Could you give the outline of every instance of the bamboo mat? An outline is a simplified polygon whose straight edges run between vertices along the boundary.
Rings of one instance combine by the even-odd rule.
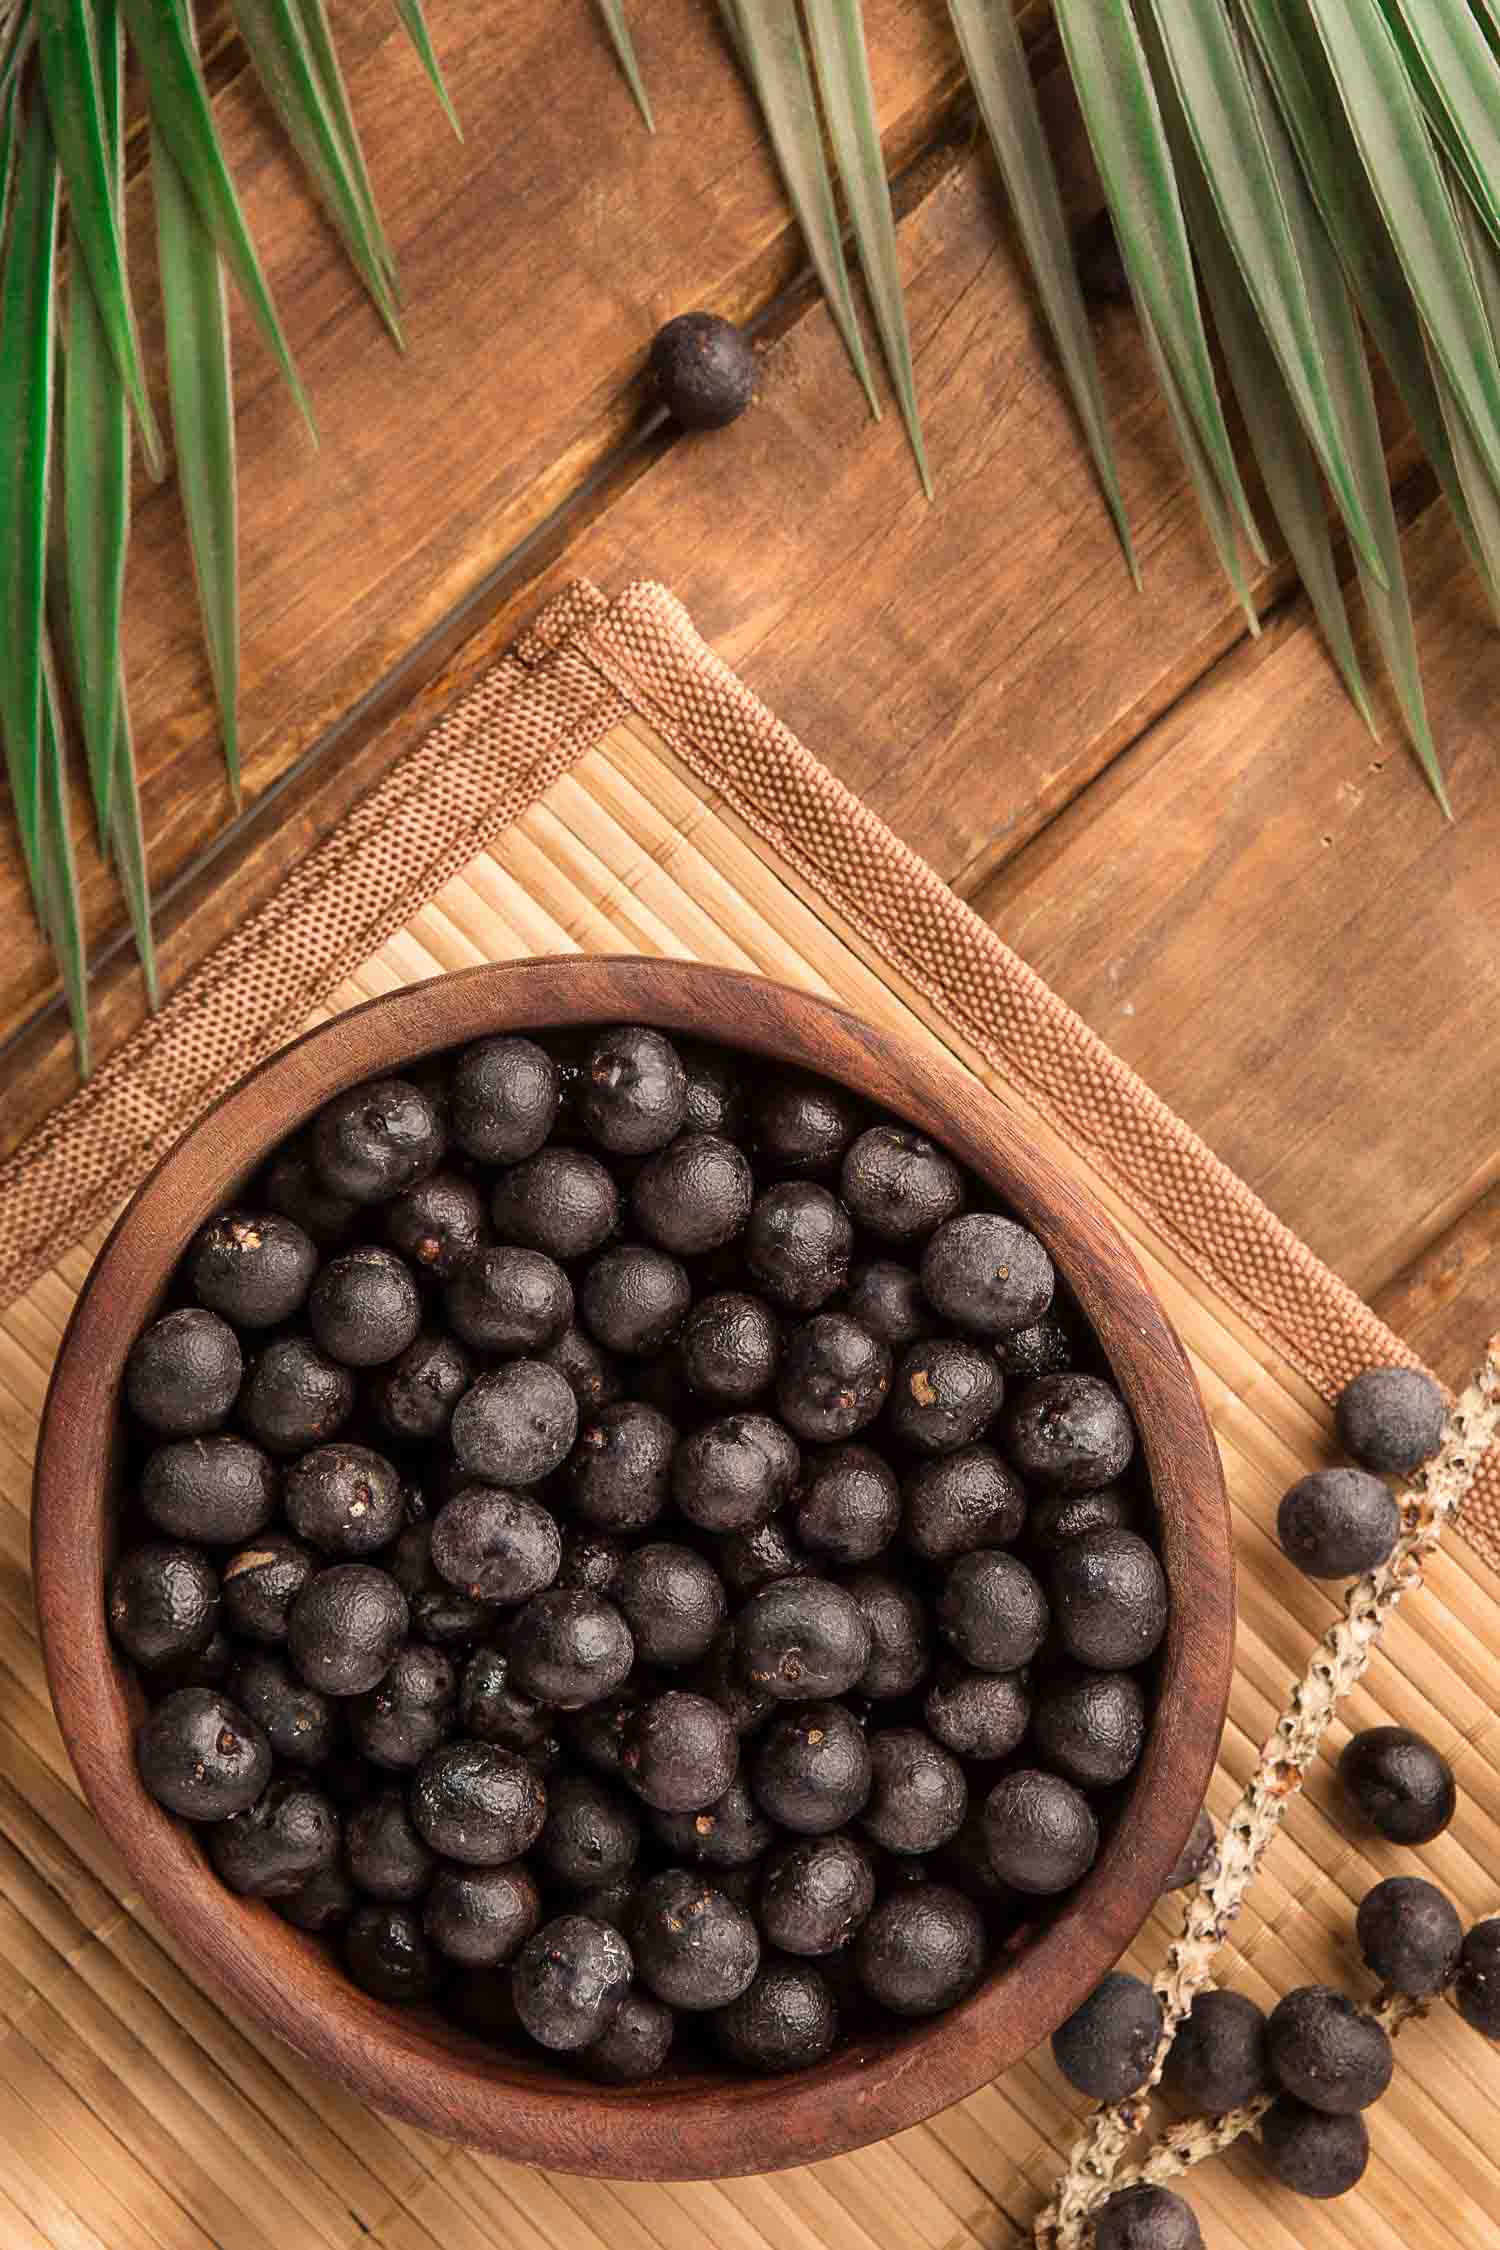
[[[829,995],[974,1069],[1087,1184],[1131,1238],[1192,1356],[1224,1457],[1237,1528],[1241,1612],[1238,1670],[1211,1806],[1223,1816],[1333,1605],[1282,1561],[1271,1530],[1281,1489],[1329,1454],[1328,1394],[1349,1369],[1395,1344],[854,801],[848,799],[705,652],[669,598],[640,589],[610,612],[587,591],[545,618],[520,655],[409,760],[318,859],[321,885],[292,876],[278,925],[216,963],[143,1043],[0,1176],[0,1276],[25,1265],[29,1202],[97,1223],[0,1316],[0,2199],[0,2249],[103,2250],[353,2250],[693,2250],[705,2240],[743,2250],[959,2250],[1026,2241],[1082,2107],[1042,2053],[930,2123],[857,2155],[765,2179],[644,2188],[545,2175],[477,2156],[383,2119],[321,2079],[264,2030],[223,2010],[144,1911],[79,1796],[51,1718],[31,1616],[26,1549],[30,1458],[49,1367],[107,1209],[224,1077],[291,1030],[414,980],[486,960],[575,950],[659,953],[758,970]],[[1352,1940],[1354,1907],[1370,1881],[1421,1865],[1471,1919],[1500,1905],[1500,1746],[1492,1720],[1500,1581],[1472,1543],[1452,1542],[1396,1619],[1242,1913],[1226,1963],[1228,1980],[1262,2002],[1313,1978],[1365,1990]],[[1500,2250],[1500,2058],[1444,2007],[1402,2032],[1394,2087],[1371,2117],[1374,2157],[1361,2189],[1334,2205],[1305,2204],[1267,2185],[1250,2148],[1196,2172],[1190,2186],[1210,2250]],[[1420,1727],[1455,1761],[1461,1800],[1453,1828],[1417,1858],[1349,1831],[1330,1771],[1349,1729],[1385,1720]],[[1159,1965],[1181,1909],[1164,1901],[1129,1959],[1147,1975]],[[449,822],[433,809],[442,775],[459,794]],[[547,683],[547,726],[539,728],[528,676]],[[259,995],[234,997],[258,945]],[[751,731],[730,751],[723,727],[732,708]],[[1068,1064],[1084,1098],[1060,1099]]]

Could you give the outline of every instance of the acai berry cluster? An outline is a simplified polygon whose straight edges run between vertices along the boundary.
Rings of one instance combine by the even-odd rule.
[[[480,1041],[417,1073],[340,1093],[189,1246],[166,1311],[133,1344],[125,1384],[131,1452],[127,1535],[106,1587],[110,1627],[151,1699],[136,1748],[145,1788],[202,1830],[222,1881],[336,1943],[353,1981],[384,2001],[434,2001],[489,2038],[569,2055],[596,2080],[644,2079],[696,2043],[752,2072],[814,2064],[844,2035],[950,2008],[1090,1868],[1145,1741],[1168,1600],[1130,1418],[1039,1244],[942,1148],[831,1083],[632,1027]]]

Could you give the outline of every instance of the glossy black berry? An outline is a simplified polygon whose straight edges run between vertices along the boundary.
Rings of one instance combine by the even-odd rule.
[[[358,1205],[372,1204],[394,1196],[435,1170],[443,1157],[444,1137],[441,1122],[431,1101],[417,1086],[397,1078],[368,1082],[334,1098],[317,1116],[311,1131],[310,1152],[322,1187]]]
[[[495,1967],[511,1960],[541,1923],[541,1903],[536,1883],[522,1862],[489,1867],[439,1866],[427,1891],[423,1909],[423,1930],[429,1942],[444,1958],[465,1968]]]
[[[982,1918],[973,1903],[956,1889],[941,1883],[920,1881],[889,1891],[878,1900],[855,1938],[855,1967],[859,1982],[872,1999],[895,2014],[908,2017],[926,2017],[953,2006],[977,1985],[985,1969],[988,1951]]]
[[[630,1628],[640,1662],[671,1668],[699,1662],[707,1654],[726,1616],[726,1603],[722,1582],[711,1564],[694,1550],[672,1542],[656,1541],[637,1548],[622,1561],[611,1594]]]
[[[424,1934],[419,1916],[405,1906],[371,1903],[360,1908],[350,1919],[344,1931],[344,1961],[351,1979],[362,1989],[383,2002],[405,2004],[430,1998],[438,1981],[438,1962]]]
[[[540,1835],[546,1814],[546,1789],[532,1766],[520,1755],[494,1745],[472,1741],[453,1741],[432,1752],[417,1771],[410,1790],[412,1820],[429,1847],[444,1857],[468,1864],[492,1865],[517,1858],[529,1850]]]
[[[156,1528],[171,1537],[208,1545],[236,1545],[260,1531],[275,1513],[278,1494],[276,1471],[265,1452],[245,1439],[229,1434],[172,1441],[153,1450],[142,1473],[140,1493],[143,1510]]]
[[[994,1354],[977,1343],[960,1338],[936,1337],[910,1347],[899,1362],[891,1385],[889,1418],[896,1435],[922,1453],[945,1454],[970,1445],[980,1438],[999,1412],[1003,1397],[1003,1380]]]
[[[223,1563],[220,1584],[221,1608],[226,1624],[235,1635],[268,1647],[286,1643],[292,1604],[321,1567],[320,1559],[305,1544],[280,1530],[265,1531]]]
[[[477,1042],[463,1050],[452,1069],[449,1097],[449,1122],[454,1141],[468,1156],[486,1164],[510,1165],[530,1156],[545,1143],[557,1116],[561,1091],[556,1065],[540,1046],[525,1037],[498,1037]]]
[[[846,1302],[847,1310],[867,1331],[883,1340],[896,1355],[936,1332],[936,1323],[920,1288],[918,1274],[912,1267],[889,1260],[876,1260],[855,1267],[851,1273]]]
[[[799,1701],[839,1696],[856,1684],[870,1655],[870,1625],[853,1596],[826,1580],[795,1577],[777,1580],[747,1599],[735,1623],[739,1669],[749,1682],[775,1698]]]
[[[1436,1453],[1441,1443],[1447,1410],[1442,1394],[1434,1379],[1419,1370],[1397,1367],[1369,1369],[1346,1386],[1336,1405],[1336,1426],[1340,1444],[1362,1468],[1380,1474],[1408,1475]]]
[[[451,1278],[480,1246],[485,1206],[474,1183],[452,1172],[438,1172],[412,1186],[385,1206],[384,1223],[386,1236],[393,1249],[418,1269],[442,1281]]]
[[[1339,1780],[1365,1819],[1391,1842],[1413,1845],[1429,1842],[1451,1824],[1458,1798],[1452,1767],[1437,1749],[1414,1731],[1389,1725],[1356,1733],[1345,1746],[1339,1761]]]
[[[1343,2195],[1359,2183],[1369,2160],[1369,2136],[1362,2116],[1355,2114],[1327,2114],[1283,2094],[1274,2101],[1261,2120],[1261,2151],[1274,2178],[1283,2186],[1307,2198],[1324,2200]]]
[[[1190,2205],[1182,2196],[1157,2184],[1139,2183],[1111,2194],[1097,2216],[1094,2232],[1094,2250],[1204,2250],[1203,2236]]]
[[[1469,2026],[1490,2040],[1500,2040],[1500,1919],[1489,1919],[1476,1923],[1463,1939],[1454,1996],[1460,2015]]]
[[[535,1853],[536,1862],[549,1879],[569,1891],[583,1891],[622,1878],[634,1867],[640,1850],[641,1822],[637,1810],[622,1793],[590,1775],[565,1773],[556,1777],[548,1788],[546,1818]]]
[[[431,1522],[420,1521],[410,1524],[398,1538],[389,1558],[391,1573],[408,1603],[412,1636],[420,1641],[446,1646],[470,1643],[494,1627],[494,1611],[458,1590],[438,1573],[431,1560]]]
[[[645,1529],[661,1516],[670,1498],[676,1431],[666,1416],[649,1404],[625,1399],[583,1420],[566,1472],[567,1493],[572,1510],[585,1524],[614,1533]]]
[[[967,1810],[967,1785],[959,1760],[920,1727],[874,1730],[867,1739],[871,1766],[871,1793],[859,1818],[862,1831],[885,1850],[899,1854],[919,1854],[938,1850],[957,1834]]]
[[[336,1248],[346,1240],[360,1215],[360,1205],[325,1186],[313,1164],[308,1143],[293,1140],[274,1155],[263,1177],[264,1200],[272,1211],[301,1229],[321,1248]]]
[[[723,1795],[708,1805],[692,1810],[654,1812],[651,1819],[652,1834],[677,1863],[723,1869],[751,1866],[773,1842],[774,1831],[757,1804],[743,1775],[738,1772]]]
[[[842,1828],[864,1809],[872,1786],[870,1750],[862,1727],[843,1703],[813,1702],[776,1718],[754,1747],[749,1781],[756,1801],[776,1825],[800,1835],[822,1835]]]
[[[198,1549],[177,1543],[148,1542],[127,1550],[110,1570],[106,1591],[106,1608],[111,1632],[118,1646],[137,1663],[147,1668],[161,1666],[206,1647],[217,1629],[219,1614],[219,1577],[212,1564]]]
[[[908,1546],[926,1561],[944,1562],[967,1550],[1006,1547],[1018,1538],[1026,1519],[1026,1493],[1013,1472],[991,1445],[973,1444],[923,1462],[907,1476],[902,1488]]]
[[[810,1180],[789,1180],[768,1187],[754,1202],[745,1235],[744,1250],[747,1267],[761,1289],[782,1309],[804,1313],[814,1312],[846,1285],[854,1234],[847,1210],[829,1190]]]
[[[1101,1670],[1129,1669],[1152,1656],[1165,1634],[1169,1612],[1168,1589],[1160,1561],[1145,1539],[1128,1531],[1098,1531],[1066,1542],[1053,1559],[1050,1580],[1052,1618],[1062,1645],[1075,1662]]]
[[[1110,1972],[1053,2035],[1050,2049],[1057,2067],[1069,2084],[1095,2101],[1114,2103],[1137,2091],[1149,2077],[1162,2027],[1162,2007],[1157,1995],[1142,1980],[1122,1972]]]
[[[310,1934],[327,1935],[341,1928],[360,1904],[360,1897],[342,1865],[336,1862],[319,1870],[286,1896],[274,1902],[278,1913],[293,1926]]]
[[[1114,1386],[1093,1375],[1075,1372],[1042,1377],[1025,1385],[1007,1406],[1003,1441],[1010,1460],[1023,1477],[1075,1493],[1111,1483],[1120,1477],[1134,1455],[1135,1435],[1128,1411]]]
[[[696,1044],[679,1044],[678,1050],[686,1075],[685,1131],[716,1133],[737,1141],[743,1138],[745,1101],[743,1083],[736,1058],[721,1048]]]
[[[393,1437],[414,1444],[431,1443],[447,1434],[456,1406],[474,1379],[473,1363],[464,1348],[450,1335],[422,1332],[392,1366],[382,1371],[369,1390],[370,1401],[381,1424]]]
[[[697,1872],[669,1870],[648,1880],[638,1891],[629,1931],[639,1977],[658,1999],[679,2010],[697,2012],[727,2006],[749,1987],[760,1964],[761,1946],[750,1914]]]
[[[1097,1530],[1138,1530],[1138,1507],[1125,1489],[1114,1484],[1079,1493],[1053,1489],[1033,1496],[1027,1509],[1026,1534],[1040,1554],[1055,1554],[1067,1541]]]
[[[389,1461],[368,1447],[338,1441],[306,1453],[287,1470],[283,1484],[283,1501],[288,1522],[297,1535],[322,1552],[352,1558],[371,1555],[394,1540],[404,1524],[404,1490],[401,1477]]]
[[[287,1321],[302,1307],[319,1262],[316,1243],[304,1229],[278,1213],[233,1209],[212,1220],[197,1233],[186,1256],[189,1282],[197,1301],[240,1329],[260,1329]]]
[[[1267,2024],[1267,2054],[1272,2075],[1280,2089],[1312,2108],[1334,2115],[1346,2115],[1370,2106],[1387,2089],[1394,2066],[1390,2038],[1383,2026],[1333,1987],[1309,1984],[1284,1996],[1272,2011]]]
[[[579,1288],[579,1315],[591,1335],[607,1350],[628,1358],[641,1358],[659,1352],[678,1332],[692,1303],[692,1285],[687,1271],[677,1259],[649,1245],[628,1243],[605,1250],[588,1266]]]
[[[1184,1888],[1202,1878],[1214,1863],[1217,1850],[1217,1832],[1212,1818],[1206,1808],[1201,1808],[1180,1853],[1163,1885],[1163,1892],[1168,1893]]]
[[[625,1993],[607,2028],[576,2056],[579,2068],[589,2077],[603,2084],[634,2084],[657,2076],[665,2065],[672,2045],[676,2022],[675,2011],[638,1986],[632,1985]]]
[[[1300,1479],[1286,1493],[1278,1506],[1277,1533],[1284,1552],[1305,1574],[1318,1579],[1354,1578],[1374,1569],[1387,1558],[1400,1532],[1400,1510],[1390,1489],[1380,1478],[1358,1468],[1316,1471]]]
[[[760,1923],[767,1943],[788,1954],[820,1958],[847,1946],[873,1907],[876,1894],[875,1866],[868,1850],[858,1839],[840,1830],[782,1845],[767,1861],[760,1892]]]
[[[147,1715],[137,1731],[136,1752],[141,1779],[148,1792],[170,1812],[194,1821],[222,1821],[254,1804],[271,1776],[272,1752],[265,1734],[238,1706],[220,1692],[207,1687],[185,1687],[168,1694]]]
[[[720,1535],[715,1546],[719,1573],[731,1594],[744,1598],[777,1579],[811,1573],[813,1560],[796,1547],[783,1520],[772,1518],[767,1522]]]
[[[1146,1737],[1148,1706],[1144,1690],[1133,1674],[1080,1670],[1049,1678],[1036,1695],[1031,1722],[1032,1737],[1038,1757],[1050,1768],[1085,1788],[1108,1787],[1125,1779],[1139,1763]]]
[[[1078,1355],[1076,1344],[1064,1321],[1054,1311],[1030,1326],[1012,1330],[996,1338],[994,1347],[1006,1378],[1018,1385],[1041,1376],[1063,1372],[1072,1367]]]
[[[685,1320],[677,1346],[682,1374],[691,1392],[711,1406],[741,1406],[761,1396],[774,1378],[780,1355],[780,1329],[765,1301],[741,1291],[722,1291],[698,1300]]]
[[[629,1948],[617,1929],[579,1914],[565,1914],[547,1923],[521,1947],[512,1972],[512,1994],[523,2026],[538,2043],[552,2050],[569,2051],[589,2046],[606,2031],[629,1986],[633,1964]]]
[[[410,1641],[402,1647],[378,1687],[349,1705],[350,1734],[356,1750],[377,1766],[398,1771],[413,1769],[453,1731],[458,1695],[458,1677],[452,1658],[438,1646]]]
[[[824,1311],[793,1330],[786,1341],[776,1387],[777,1406],[782,1418],[798,1436],[811,1443],[832,1444],[850,1437],[873,1421],[883,1408],[891,1389],[892,1359],[889,1347],[845,1313]]]
[[[748,2071],[776,2075],[813,2066],[831,2052],[839,2029],[837,2005],[827,1979],[809,1962],[766,1956],[750,1985],[739,1998],[717,2012],[713,2020],[713,2036],[718,2052],[728,2061]]]
[[[297,1454],[335,1438],[352,1413],[356,1395],[355,1380],[348,1369],[325,1356],[308,1337],[292,1334],[270,1339],[250,1362],[238,1403],[238,1419],[249,1436],[276,1457]]]
[[[861,1112],[856,1096],[829,1080],[798,1074],[787,1074],[773,1077],[753,1103],[753,1131],[759,1157],[767,1172],[780,1178],[833,1171],[859,1127]]]
[[[561,1262],[583,1257],[603,1248],[619,1230],[621,1201],[612,1175],[599,1159],[585,1150],[549,1145],[503,1172],[496,1184],[491,1203],[491,1217],[498,1240],[540,1251]]]
[[[870,1628],[870,1653],[854,1687],[858,1694],[877,1702],[911,1693],[926,1677],[932,1662],[932,1642],[927,1605],[920,1592],[905,1577],[886,1569],[866,1568],[851,1573],[843,1585],[863,1613]]]
[[[621,1738],[621,1775],[647,1806],[666,1812],[697,1811],[721,1799],[735,1776],[739,1757],[739,1738],[728,1715],[708,1699],[691,1691],[669,1690],[640,1703],[628,1719]]]
[[[610,1696],[627,1680],[634,1661],[633,1641],[622,1614],[608,1600],[584,1590],[553,1587],[533,1596],[522,1608],[510,1633],[508,1652],[512,1683],[534,1701],[569,1709]]]
[[[943,1666],[925,1698],[922,1710],[927,1726],[934,1738],[959,1756],[982,1759],[1004,1757],[1020,1743],[1029,1721],[1032,1706],[1024,1672],[1005,1675],[981,1672],[951,1662]]]
[[[1365,1895],[1356,1914],[1356,1935],[1365,1964],[1384,1986],[1419,1998],[1445,1991],[1457,1972],[1463,1935],[1461,1922],[1453,1905],[1436,1886],[1418,1877],[1391,1877],[1373,1886]]]
[[[561,1543],[556,1520],[546,1508],[525,1495],[490,1486],[465,1486],[444,1504],[432,1522],[431,1560],[442,1576],[476,1601],[518,1603],[553,1583],[560,1565]]]
[[[327,1695],[364,1694],[379,1684],[408,1634],[408,1603],[389,1572],[365,1563],[341,1563],[320,1572],[306,1584],[293,1601],[288,1618],[288,1650],[293,1667],[303,1679]]]
[[[1060,1776],[1034,1769],[1022,1769],[1005,1776],[990,1792],[984,1806],[984,1830],[994,1872],[1014,1889],[1032,1895],[1051,1895],[1068,1889],[1087,1872],[1099,1851],[1099,1825],[1086,1795]]]
[[[518,1690],[511,1679],[509,1657],[501,1648],[480,1647],[466,1661],[459,1683],[459,1730],[464,1736],[523,1752],[532,1750],[546,1742],[553,1730],[553,1713]]]
[[[909,1245],[921,1242],[961,1209],[964,1198],[962,1173],[952,1159],[922,1135],[903,1127],[877,1126],[864,1131],[847,1150],[840,1172],[840,1191],[844,1202],[859,1224],[885,1240]]]
[[[221,1881],[238,1895],[277,1900],[295,1893],[305,1882],[334,1864],[340,1851],[340,1822],[334,1806],[323,1792],[302,1778],[274,1779],[252,1806],[211,1828],[208,1841],[209,1858]]]
[[[240,1345],[232,1328],[215,1313],[198,1306],[167,1313],[145,1330],[132,1347],[126,1365],[125,1386],[128,1403],[138,1420],[160,1435],[182,1437],[201,1435],[219,1429],[226,1421],[240,1391],[244,1368]]]
[[[750,1214],[755,1189],[748,1160],[734,1143],[711,1133],[682,1133],[642,1165],[631,1190],[631,1211],[638,1232],[648,1241],[678,1257],[700,1255],[722,1247],[744,1230]]]
[[[474,1351],[499,1355],[531,1354],[555,1341],[573,1318],[573,1291],[566,1275],[552,1259],[539,1252],[503,1243],[478,1250],[447,1286],[444,1301],[448,1322],[461,1341]]]
[[[1049,1620],[1048,1598],[1039,1581],[1019,1558],[998,1549],[980,1549],[956,1556],[945,1571],[938,1594],[937,1617],[940,1635],[961,1661],[975,1670],[1010,1674],[1031,1661],[1046,1638]]]
[[[336,1707],[330,1700],[295,1676],[279,1651],[250,1648],[239,1656],[228,1676],[227,1687],[232,1699],[265,1733],[278,1760],[310,1768],[322,1765],[339,1746],[339,1728]]]
[[[567,1329],[538,1355],[542,1362],[561,1374],[573,1392],[581,1416],[591,1415],[616,1402],[621,1396],[623,1385],[619,1367],[587,1332],[575,1324]]]
[[[579,1118],[591,1138],[615,1155],[644,1156],[664,1146],[681,1130],[686,1117],[687,1084],[684,1066],[674,1047],[660,1033],[640,1026],[613,1027],[598,1036],[587,1053],[578,1100]]]
[[[1166,2064],[1170,2081],[1193,2111],[1215,2116],[1241,2106],[1272,2090],[1264,2011],[1245,1995],[1233,1991],[1210,1988],[1198,1993],[1176,2034]]]
[[[748,340],[735,324],[716,314],[699,311],[676,316],[658,331],[650,347],[649,368],[657,396],[672,418],[686,431],[707,430],[728,426],[747,410],[755,396],[758,366]]]
[[[923,1294],[943,1322],[979,1336],[994,1337],[1031,1327],[1049,1311],[1056,1279],[1050,1258],[1030,1231],[996,1213],[959,1214],[941,1224],[930,1238],[922,1256],[920,1278]]]
[[[793,1493],[802,1460],[796,1442],[772,1416],[748,1411],[707,1423],[686,1437],[676,1450],[672,1472],[672,1495],[681,1514],[702,1529],[720,1532],[744,1529],[766,1522]]]

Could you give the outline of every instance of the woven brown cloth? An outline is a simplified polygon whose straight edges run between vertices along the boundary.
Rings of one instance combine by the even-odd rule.
[[[380,2118],[301,2063],[270,2031],[223,2008],[150,1919],[78,1794],[48,1706],[25,1574],[29,1464],[49,1370],[99,1228],[182,1127],[255,1060],[305,1025],[409,981],[482,960],[573,950],[673,954],[754,969],[821,991],[975,1072],[1055,1159],[1072,1166],[1130,1238],[1190,1352],[1223,1455],[1234,1514],[1241,1603],[1235,1682],[1210,1808],[1222,1822],[1338,1599],[1288,1566],[1273,1537],[1276,1502],[1287,1482],[1330,1456],[1329,1397],[1359,1364],[1406,1355],[1394,1339],[931,873],[833,780],[703,645],[669,594],[638,586],[613,603],[579,586],[415,749],[132,1043],[0,1173],[0,2101],[0,2250],[700,2250],[991,2250],[1024,2243],[1059,2174],[1081,2104],[1042,2051],[928,2124],[839,2161],[760,2180],[649,2188],[542,2175],[453,2148]],[[1471,1920],[1500,1906],[1500,1734],[1493,1722],[1500,1579],[1484,1557],[1499,1519],[1490,1500],[1387,1626],[1233,1926],[1224,1979],[1266,2005],[1296,1983],[1328,1980],[1369,1995],[1351,1940],[1355,1903],[1376,1877],[1421,1866]],[[1335,2206],[1302,2205],[1273,2189],[1247,2146],[1194,2174],[1190,2188],[1212,2250],[1500,2250],[1500,2058],[1443,2006],[1402,2032],[1396,2081],[1372,2117],[1373,2160],[1361,2189]],[[1351,1826],[1332,1768],[1349,1728],[1391,1721],[1421,1728],[1454,1761],[1461,1796],[1454,1826],[1415,1860]],[[1181,1927],[1181,1901],[1165,1900],[1145,1926],[1126,1966],[1152,1976]]]

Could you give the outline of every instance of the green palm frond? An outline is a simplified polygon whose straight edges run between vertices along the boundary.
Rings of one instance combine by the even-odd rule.
[[[654,117],[637,58],[622,0],[598,0],[599,11],[623,74],[647,128],[652,134],[656,130]]]
[[[229,173],[198,55],[192,0],[0,0],[0,459],[0,731],[12,804],[38,920],[54,951],[82,1065],[87,1059],[87,967],[65,773],[70,736],[81,744],[100,841],[122,886],[151,1005],[157,1000],[148,872],[120,646],[129,527],[132,434],[155,472],[167,450],[153,412],[132,305],[127,255],[122,96],[127,35],[144,89],[155,187],[172,443],[232,786],[239,792],[237,715],[239,624],[234,426],[224,281],[233,278],[309,423],[312,416]],[[337,58],[326,0],[234,0],[244,47],[292,147],[322,198],[380,315],[400,341],[398,281]],[[451,116],[451,106],[418,0],[397,0],[397,10]]]

